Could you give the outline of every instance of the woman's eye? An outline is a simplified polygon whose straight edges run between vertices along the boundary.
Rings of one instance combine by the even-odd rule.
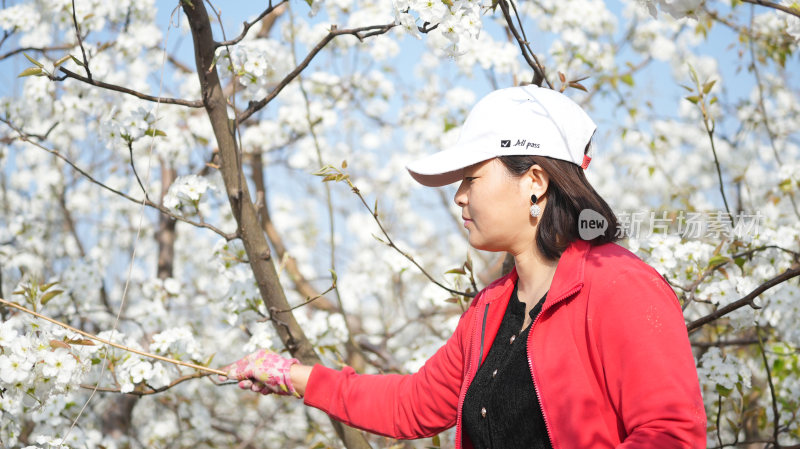
[[[469,182],[473,182],[472,181],[478,178],[476,177],[465,177],[465,180]]]

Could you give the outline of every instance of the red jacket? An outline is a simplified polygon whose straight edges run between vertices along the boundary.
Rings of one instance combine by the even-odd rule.
[[[706,448],[706,417],[695,366],[681,309],[673,290],[655,270],[616,243],[593,246],[580,240],[571,244],[561,256],[544,307],[532,325],[527,342],[529,363],[553,449],[592,448]],[[305,393],[305,404],[321,409],[344,423],[378,434],[405,439],[430,437],[456,424],[456,449],[462,448],[461,410],[465,394],[479,366],[478,357],[485,358],[498,330],[517,277],[515,270],[484,288],[462,316],[453,335],[415,375],[359,375],[347,366],[342,372],[318,365],[313,368]],[[469,441],[463,441],[463,447],[471,448]]]

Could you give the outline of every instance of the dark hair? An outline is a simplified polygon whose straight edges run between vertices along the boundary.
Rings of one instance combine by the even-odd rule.
[[[537,163],[549,176],[549,185],[546,192],[547,204],[540,219],[536,235],[536,242],[539,249],[548,259],[557,260],[570,243],[581,238],[579,232],[579,216],[582,210],[590,209],[600,214],[609,223],[604,233],[588,241],[592,246],[619,240],[620,236],[617,218],[608,204],[591,186],[580,166],[571,162],[542,156],[500,156],[498,158],[512,175],[521,176]]]

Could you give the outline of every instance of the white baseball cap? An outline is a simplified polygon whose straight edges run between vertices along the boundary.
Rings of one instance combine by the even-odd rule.
[[[596,125],[580,106],[563,94],[551,89],[529,85],[496,90],[482,98],[471,110],[462,128],[457,142],[449,148],[409,164],[407,168],[414,179],[425,186],[434,187],[442,186],[461,180],[463,176],[462,172],[465,167],[499,156],[522,155],[539,155],[568,161],[586,168],[590,158],[584,155],[585,148],[596,130]]]

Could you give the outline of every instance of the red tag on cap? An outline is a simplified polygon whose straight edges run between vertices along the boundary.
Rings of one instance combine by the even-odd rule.
[[[584,155],[584,157],[583,162],[581,166],[584,170],[587,169],[588,166],[592,158],[587,155]]]

